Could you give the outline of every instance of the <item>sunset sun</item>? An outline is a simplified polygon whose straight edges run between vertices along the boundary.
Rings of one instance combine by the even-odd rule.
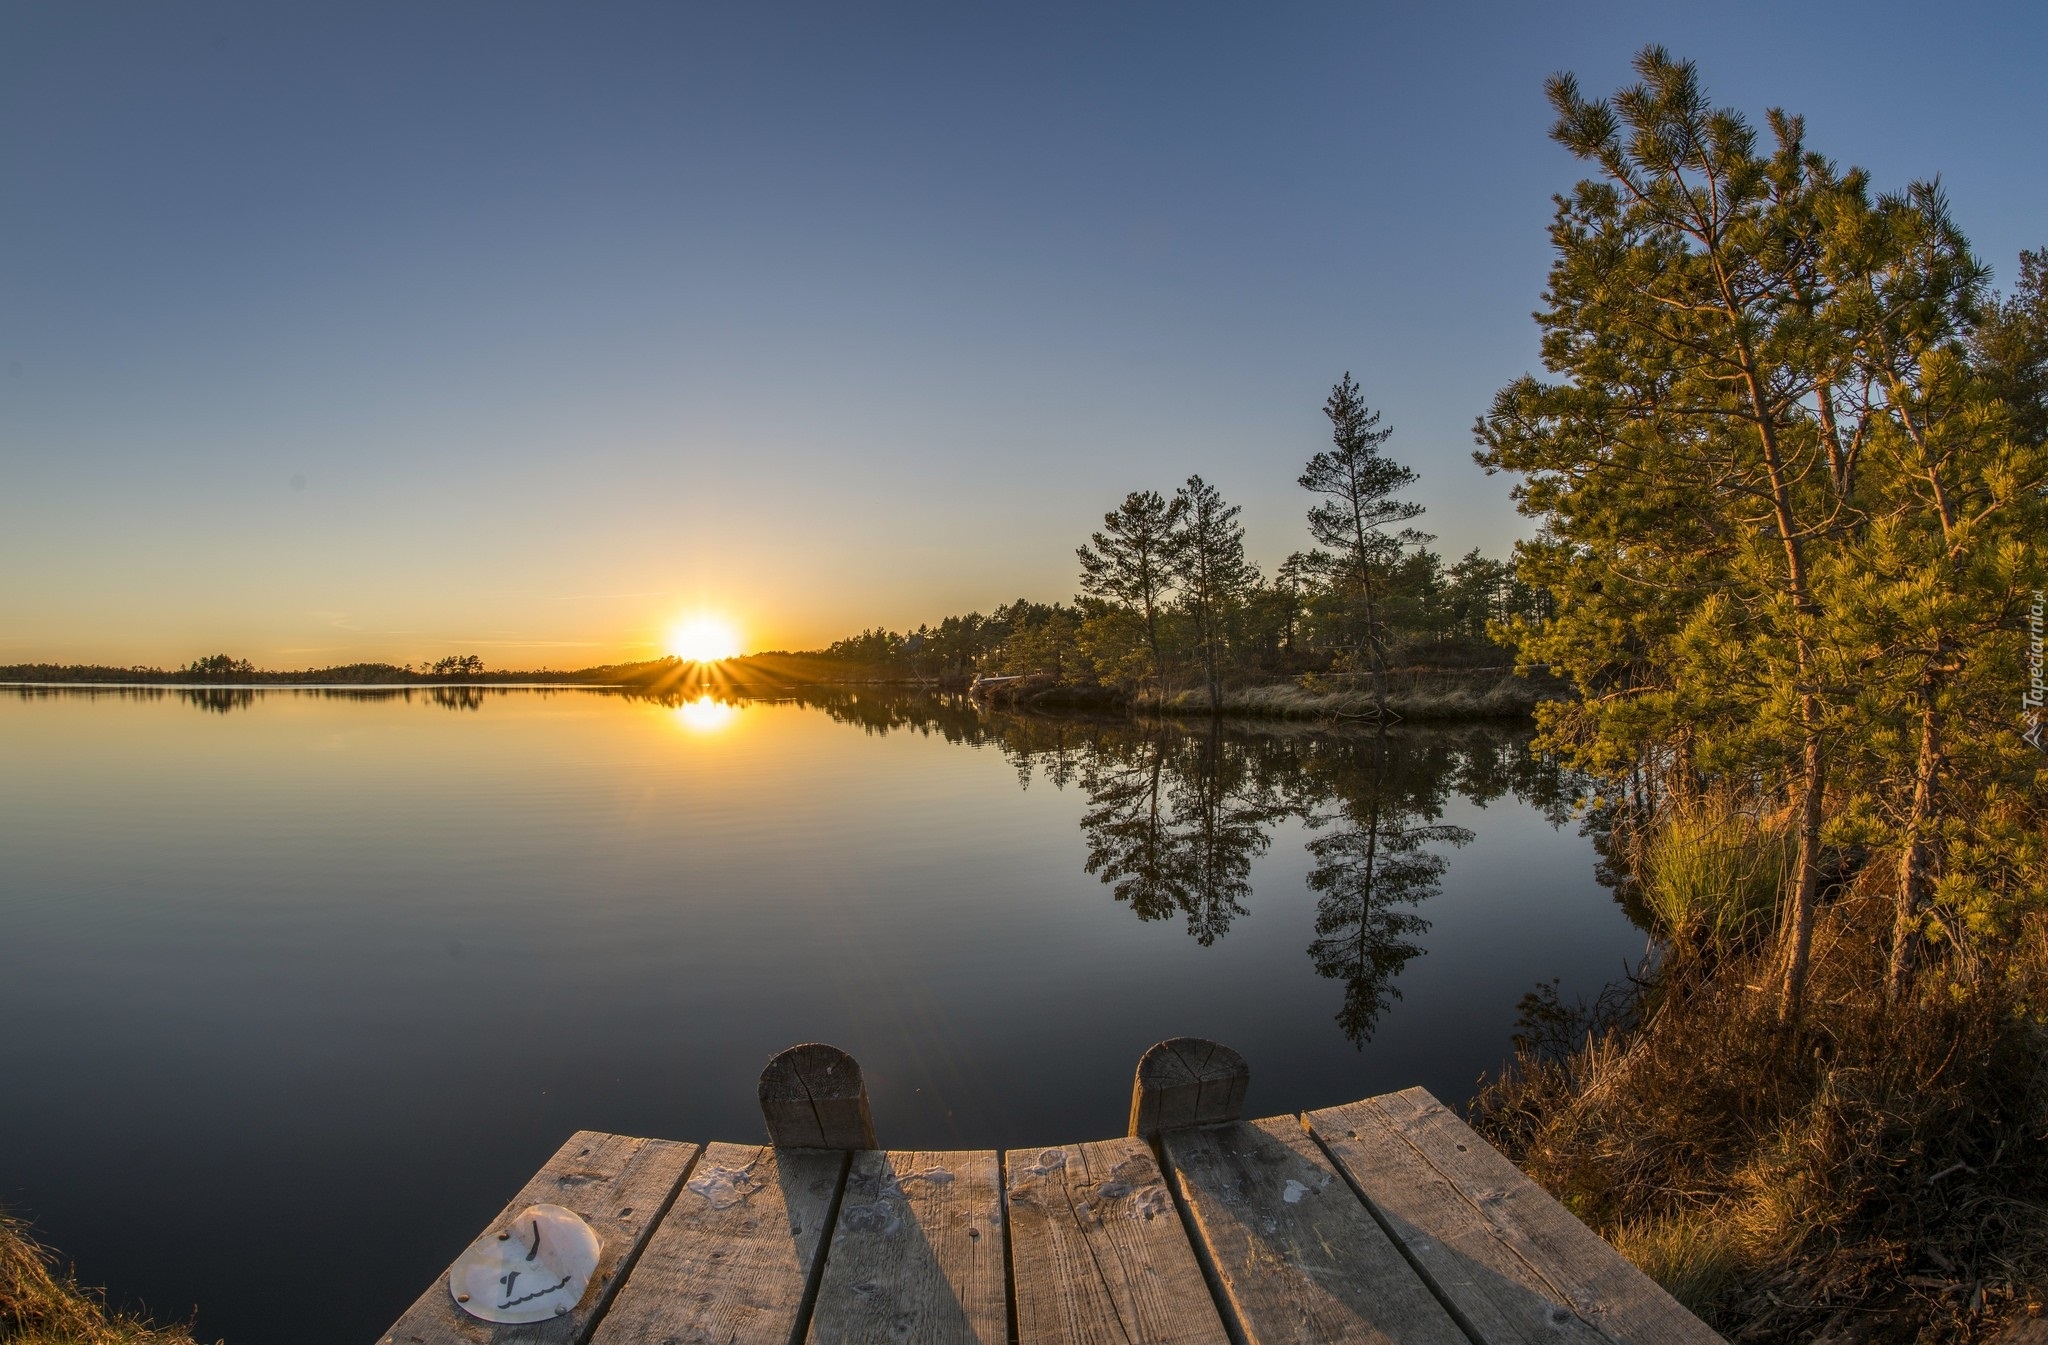
[[[703,663],[720,661],[737,656],[741,651],[740,638],[733,626],[722,618],[703,616],[684,621],[672,630],[669,639],[670,650],[677,657],[689,662]]]

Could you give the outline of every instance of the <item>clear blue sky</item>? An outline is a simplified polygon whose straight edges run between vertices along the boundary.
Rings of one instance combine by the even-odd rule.
[[[1073,548],[1125,491],[1203,474],[1244,507],[1253,552],[1269,567],[1303,543],[1297,472],[1327,435],[1319,403],[1347,368],[1393,426],[1443,550],[1503,553],[1522,530],[1502,483],[1470,465],[1469,427],[1496,387],[1532,366],[1551,197],[1579,174],[1548,138],[1542,78],[1568,68],[1599,93],[1625,82],[1629,55],[1652,40],[1699,61],[1713,95],[1757,118],[1773,103],[1807,115],[1812,145],[1892,186],[1939,172],[1967,231],[2004,280],[2020,248],[2048,246],[2048,7],[1975,5],[1005,6],[28,4],[0,9],[0,658],[175,663],[220,648],[274,667],[475,650],[498,667],[657,653],[668,624],[699,607],[729,612],[754,647],[814,645],[852,629],[1073,592]]]

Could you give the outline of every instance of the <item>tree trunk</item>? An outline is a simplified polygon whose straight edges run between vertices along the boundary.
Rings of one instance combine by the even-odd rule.
[[[1693,732],[1687,725],[1679,730],[1675,744],[1668,788],[1675,801],[1682,805],[1689,805],[1697,801],[1701,792],[1695,759]]]
[[[1147,596],[1144,603],[1144,611],[1148,645],[1152,658],[1152,671],[1156,694],[1162,706],[1166,698],[1163,658],[1161,653],[1156,626],[1156,606],[1152,598]]]
[[[1212,715],[1221,715],[1220,680],[1215,636],[1216,612],[1208,606],[1207,598],[1201,598],[1197,610],[1198,633],[1203,653],[1205,679],[1208,689]]]
[[[1782,934],[1783,979],[1779,1009],[1780,1023],[1789,1023],[1798,1015],[1808,973],[1814,905],[1817,893],[1825,766],[1822,738],[1824,715],[1818,693],[1808,690],[1800,694],[1800,720],[1803,741],[1799,841],[1795,873],[1790,881]],[[1774,523],[1786,558],[1785,592],[1793,608],[1797,673],[1800,683],[1810,686],[1818,679],[1810,633],[1819,611],[1809,589],[1800,530],[1795,525],[1790,485],[1769,402],[1752,350],[1738,340],[1738,357],[1769,484]],[[1731,316],[1740,312],[1723,284]]]
[[[1780,1024],[1788,1024],[1797,1018],[1802,1003],[1809,967],[1814,910],[1817,898],[1820,837],[1825,786],[1825,761],[1818,729],[1809,726],[1804,743],[1800,806],[1799,841],[1795,871],[1790,880],[1781,938],[1784,965],[1779,1008]],[[1811,724],[1818,711],[1817,705],[1810,707],[1811,695],[1802,697],[1802,719]]]
[[[1855,454],[1852,448],[1843,442],[1833,398],[1834,392],[1832,382],[1824,379],[1818,383],[1815,390],[1817,410],[1829,459],[1831,481],[1836,498],[1846,504],[1854,493]]]
[[[1383,725],[1387,715],[1386,702],[1387,698],[1384,656],[1378,634],[1377,606],[1369,570],[1361,564],[1360,581],[1364,598],[1365,616],[1364,644],[1372,675],[1375,717]]]
[[[1941,718],[1933,699],[1933,689],[1924,683],[1921,733],[1913,796],[1902,839],[1895,896],[1895,919],[1886,990],[1886,1001],[1896,1003],[1903,994],[1917,944],[1917,931],[1925,888],[1928,853],[1926,830],[1941,762]]]

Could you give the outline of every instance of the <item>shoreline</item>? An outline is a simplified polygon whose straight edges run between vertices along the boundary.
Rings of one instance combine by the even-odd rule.
[[[1239,719],[1373,723],[1378,719],[1371,693],[1360,689],[1308,689],[1293,680],[1224,689],[1222,704],[1212,707],[1202,690],[1184,690],[1167,697],[1132,695],[1109,687],[1043,685],[1022,694],[975,694],[972,688],[919,679],[805,678],[734,679],[721,685],[694,680],[688,689],[699,694],[767,698],[802,690],[894,690],[966,696],[979,707],[1054,715],[1063,713],[1110,714],[1120,717],[1185,720],[1221,716]],[[261,680],[207,681],[168,678],[0,678],[0,688],[20,692],[105,691],[222,692],[313,691],[376,693],[448,690],[580,690],[628,694],[674,694],[683,689],[648,679],[583,679],[570,674],[559,679],[540,677],[357,681],[301,679],[285,675]],[[1540,703],[1569,695],[1563,684],[1547,678],[1494,673],[1484,682],[1459,669],[1417,669],[1404,674],[1386,697],[1389,722],[1527,721]]]

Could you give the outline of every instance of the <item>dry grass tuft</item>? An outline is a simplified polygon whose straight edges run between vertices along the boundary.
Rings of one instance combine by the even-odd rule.
[[[20,1222],[0,1213],[0,1341],[12,1345],[195,1345],[189,1328],[155,1326],[143,1320],[107,1309],[102,1292],[81,1288],[73,1276],[57,1274],[54,1256],[34,1241]]]
[[[1539,700],[1560,694],[1551,683],[1489,668],[1400,670],[1390,675],[1388,709],[1397,720],[1423,721],[1527,717]],[[1375,715],[1372,691],[1356,680],[1323,678],[1308,686],[1292,683],[1225,688],[1222,712],[1238,716],[1324,720],[1365,720]],[[1183,690],[1160,703],[1143,702],[1145,709],[1164,714],[1210,714],[1206,689]]]
[[[1784,818],[1758,819],[1723,796],[1712,793],[1686,806],[1674,806],[1661,817],[1644,844],[1642,899],[1676,947],[1721,949],[1755,937],[1770,921],[1777,893],[1782,889],[1794,857],[1793,838]]]
[[[1739,1342],[1796,1342],[1827,1334],[1874,1342],[1986,1341],[2033,1300],[2048,1271],[2048,934],[2037,917],[2006,950],[1924,970],[1908,1003],[1886,1007],[1879,994],[1890,906],[1877,896],[1849,896],[1828,907],[1817,934],[1808,1011],[1792,1029],[1777,1026],[1768,957],[1754,945],[1715,961],[1674,964],[1645,988],[1634,1028],[1610,1030],[1575,1052],[1524,1052],[1516,1069],[1477,1100],[1474,1123],[1548,1189],[1702,1316]]]
[[[1734,1289],[1744,1265],[1751,1259],[1737,1222],[1712,1209],[1682,1210],[1665,1217],[1648,1218],[1616,1226],[1610,1234],[1614,1247],[1696,1314],[1710,1312]]]

